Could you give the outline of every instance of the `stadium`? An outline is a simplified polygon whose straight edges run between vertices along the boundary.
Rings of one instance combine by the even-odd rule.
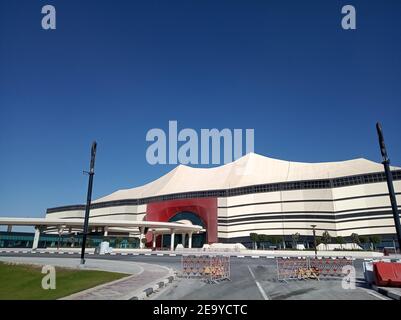
[[[192,243],[193,247],[201,247],[205,244],[219,243],[242,243],[247,246],[251,244],[250,234],[255,233],[282,237],[284,243],[291,243],[291,235],[299,234],[304,242],[309,243],[312,239],[313,225],[318,236],[327,230],[334,237],[349,237],[354,233],[361,235],[379,235],[384,242],[395,240],[395,229],[384,171],[382,165],[362,158],[338,162],[306,163],[278,160],[253,153],[249,153],[233,162],[218,167],[208,168],[196,168],[180,165],[160,178],[142,186],[120,190],[93,201],[90,213],[90,221],[117,221],[137,222],[146,221],[190,224],[203,227],[201,231],[193,235]],[[85,205],[69,205],[47,209],[46,219],[84,219]],[[150,229],[145,229],[147,246],[160,247],[170,247],[172,230],[154,232]],[[401,167],[391,167],[398,203],[401,203]],[[137,237],[140,230],[127,232],[122,229],[110,228],[109,233]],[[189,238],[184,233],[176,235],[173,241],[174,247],[179,243],[188,245]]]

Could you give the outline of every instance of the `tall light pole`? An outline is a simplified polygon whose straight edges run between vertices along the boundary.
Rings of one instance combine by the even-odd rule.
[[[376,122],[376,127],[378,135],[381,154],[383,159],[382,163],[384,166],[389,194],[395,225],[399,247],[401,248],[401,231],[400,218],[398,212],[397,203],[393,183],[393,179],[392,174],[390,168],[390,160],[388,157],[383,135],[381,124]]]
[[[84,222],[83,235],[81,253],[81,265],[85,264],[85,250],[86,242],[88,231],[89,213],[90,213],[91,200],[93,184],[94,169],[96,153],[97,144],[95,140],[92,145],[91,152],[90,171],[86,172],[89,176],[88,188],[87,193],[87,201],[85,211],[85,217]]]
[[[315,259],[317,256],[317,251],[316,236],[316,229],[315,231],[316,225],[311,225],[313,233],[314,248],[315,254]]]

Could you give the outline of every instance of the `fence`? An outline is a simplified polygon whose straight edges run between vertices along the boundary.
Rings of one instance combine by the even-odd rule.
[[[199,278],[204,280],[210,283],[216,283],[222,280],[230,280],[230,256],[200,256],[190,255],[188,256],[182,256],[182,269],[181,276],[188,278]]]
[[[353,266],[353,260],[345,258],[321,258],[299,257],[292,257],[282,258],[276,258],[277,264],[277,277],[279,281],[285,281],[295,279],[301,280],[310,279],[326,279],[341,278],[346,275],[343,271],[344,266]]]

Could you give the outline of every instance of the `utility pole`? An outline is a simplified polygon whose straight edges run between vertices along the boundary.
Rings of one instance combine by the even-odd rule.
[[[89,217],[91,202],[93,183],[94,169],[96,153],[96,150],[97,144],[95,140],[92,145],[91,152],[90,171],[86,172],[89,176],[88,188],[87,195],[87,201],[85,211],[85,215],[83,231],[83,235],[81,253],[81,265],[85,264],[85,250],[86,242],[88,231],[88,227]]]
[[[383,135],[381,124],[378,122],[376,125],[378,135],[381,154],[383,159],[382,163],[384,166],[389,194],[395,225],[397,236],[398,243],[401,250],[401,233],[400,218],[398,212],[397,202],[394,190],[392,174],[390,168],[390,160],[388,157],[386,148]]]
[[[317,256],[317,250],[316,235],[316,229],[315,231],[316,225],[311,225],[313,233],[314,248],[315,254],[315,259]]]

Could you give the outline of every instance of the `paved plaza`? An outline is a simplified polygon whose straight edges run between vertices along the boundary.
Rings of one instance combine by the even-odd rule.
[[[353,261],[356,269],[356,288],[352,290],[344,290],[341,286],[341,280],[291,280],[286,283],[277,280],[277,272],[275,259],[243,257],[245,258],[231,257],[231,280],[221,282],[217,284],[208,284],[198,279],[191,279],[179,278],[165,288],[150,295],[148,299],[183,300],[198,300],[205,299],[218,300],[222,299],[235,300],[288,300],[297,299],[306,300],[310,299],[339,300],[387,300],[388,298],[368,287],[363,278],[361,258]],[[121,299],[126,298],[127,287],[132,286],[135,290],[144,288],[149,283],[167,275],[170,269],[180,272],[181,266],[181,256],[132,255],[98,256],[94,255],[87,258],[87,268],[99,268],[103,270],[133,274],[137,275],[132,282],[128,282],[127,286],[120,285],[120,289],[114,286],[110,287],[110,299]],[[73,255],[27,254],[23,257],[10,253],[0,255],[0,260],[28,261],[45,264],[50,263],[56,265],[70,266],[77,265],[79,261],[78,255]],[[84,297],[90,299],[96,299],[105,298],[105,294],[100,294],[100,298],[91,294]],[[123,293],[118,295],[112,292],[125,288]]]

